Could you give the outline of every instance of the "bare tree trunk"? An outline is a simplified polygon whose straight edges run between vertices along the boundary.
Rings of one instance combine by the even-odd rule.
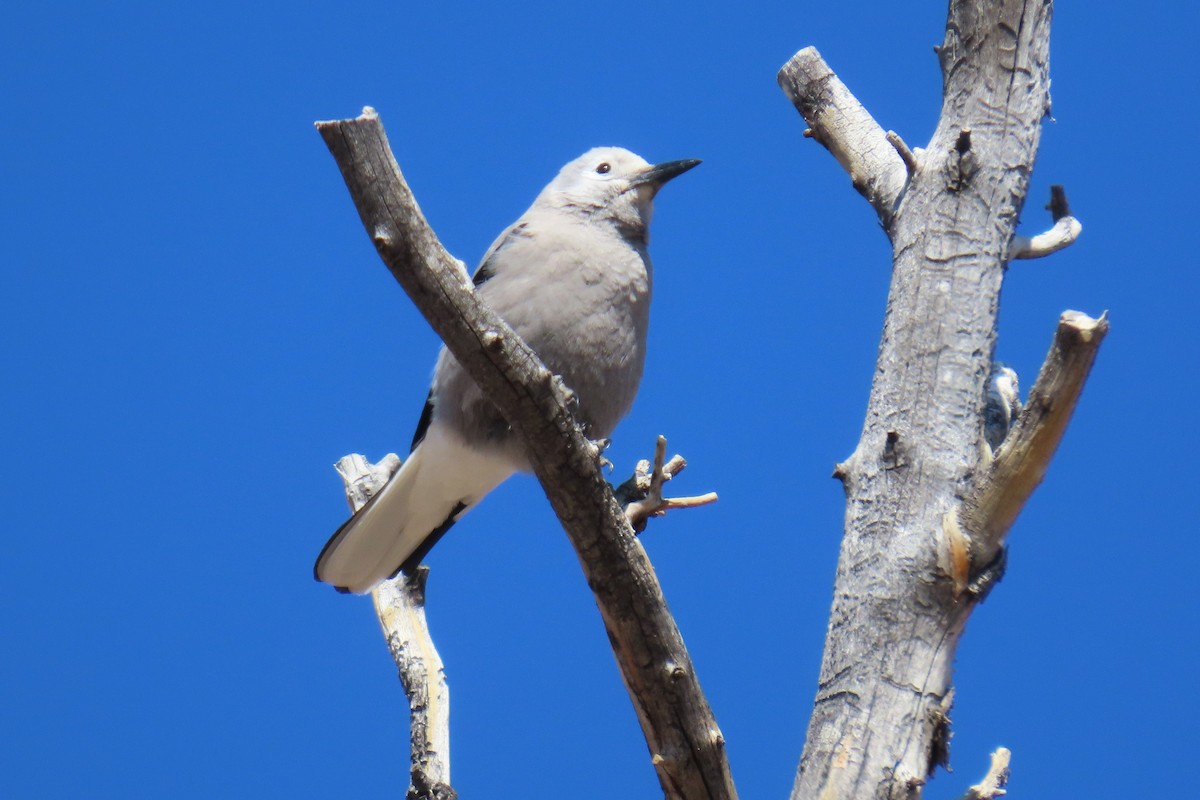
[[[1046,256],[1072,243],[1081,230],[1057,192],[1052,230],[1034,237],[1015,235],[1049,100],[1048,45],[1052,0],[951,0],[945,42],[939,50],[944,78],[944,103],[938,128],[927,148],[914,150],[875,122],[811,47],[801,51],[780,71],[780,83],[810,126],[806,133],[829,149],[876,211],[893,245],[893,276],[874,382],[861,440],[837,471],[847,494],[845,532],[817,695],[792,798],[916,798],[933,769],[947,762],[952,660],[969,613],[1002,573],[1004,539],[1024,503],[1040,481],[1069,420],[1108,323],[1066,311],[1029,400],[1006,438],[989,446],[984,435],[986,384],[991,374],[1000,287],[1010,259]],[[341,168],[365,226],[384,260],[446,343],[528,444],[538,477],[575,546],[599,607],[667,798],[732,798],[736,796],[719,731],[644,553],[597,468],[598,451],[577,429],[563,388],[519,339],[475,297],[463,268],[446,254],[422,217],[392,157],[378,119],[370,109],[359,118],[317,125]],[[967,792],[973,798],[1001,794],[1010,755],[1001,748],[986,779]],[[632,505],[631,519],[663,507],[660,476],[645,482],[652,501]]]
[[[847,494],[845,530],[817,695],[792,798],[917,798],[928,775],[947,760],[952,663],[963,626],[985,588],[977,582],[1001,551],[1003,536],[1041,476],[1062,433],[1107,323],[1078,315],[1065,317],[1038,386],[1048,400],[1031,404],[994,459],[984,440],[985,389],[995,347],[999,292],[1011,255],[1034,256],[1053,251],[1026,238],[1012,248],[1038,145],[1041,120],[1049,111],[1048,47],[1052,6],[1050,0],[951,0],[941,59],[944,81],[943,111],[935,134],[925,150],[911,151],[895,133],[882,131],[811,47],[801,51],[780,71],[780,82],[810,126],[808,134],[826,146],[850,174],[854,185],[874,206],[893,245],[893,275],[877,366],[862,436],[854,452],[837,470]],[[1038,446],[1010,447],[1007,442],[1037,438]],[[1067,361],[1072,380],[1052,378]],[[971,513],[959,514],[968,495]]]

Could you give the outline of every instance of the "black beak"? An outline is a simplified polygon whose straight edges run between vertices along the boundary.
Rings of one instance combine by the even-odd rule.
[[[701,163],[699,159],[686,159],[660,163],[649,168],[634,180],[635,185],[650,184],[660,187],[668,181],[688,171]]]

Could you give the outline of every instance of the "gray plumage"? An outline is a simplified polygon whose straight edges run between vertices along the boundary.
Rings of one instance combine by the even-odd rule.
[[[985,429],[985,440],[993,455],[998,450],[1014,424],[1021,410],[1019,385],[1017,372],[1001,362],[993,362],[987,385],[984,421]]]
[[[580,418],[592,438],[606,438],[632,406],[643,370],[653,275],[647,248],[653,197],[665,182],[700,163],[694,159],[653,165],[622,148],[596,148],[566,165],[518,221],[503,233],[487,251],[474,278],[480,296],[517,332],[578,397]],[[344,591],[365,592],[401,569],[414,567],[439,536],[505,478],[530,468],[523,448],[497,410],[444,346],[438,358],[428,402],[418,425],[411,454],[385,488],[335,533],[316,560],[314,576]]]

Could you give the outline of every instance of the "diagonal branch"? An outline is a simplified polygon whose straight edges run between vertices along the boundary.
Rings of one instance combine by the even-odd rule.
[[[561,383],[507,325],[479,300],[462,265],[447,253],[425,221],[393,157],[381,123],[372,108],[355,119],[317,123],[317,127],[338,164],[365,227],[386,265],[450,350],[526,444],[535,473],[576,550],[588,584],[592,588],[625,683],[639,717],[664,794],[669,798],[732,798],[736,796],[721,735],[652,568],[601,472],[599,449],[583,435],[572,414]]]
[[[971,539],[971,562],[976,569],[995,558],[1013,522],[1042,479],[1071,418],[1099,348],[1110,327],[1105,314],[1096,320],[1078,311],[1067,311],[1061,316],[1052,345],[1021,414],[984,475],[965,498],[959,513],[959,525]]]
[[[424,612],[426,567],[410,577],[403,573],[377,587],[372,593],[376,612],[410,707],[410,785],[405,800],[454,800],[457,796],[450,784],[449,761],[449,694],[442,661],[433,644]],[[378,465],[372,465],[361,455],[355,454],[341,458],[335,467],[344,481],[351,510],[356,511],[384,486],[401,464],[396,454],[388,454]]]
[[[779,84],[810,127],[804,133],[825,146],[850,176],[853,185],[872,205],[886,226],[890,220],[905,186],[909,171],[916,171],[917,158],[895,133],[884,131],[832,70],[814,47],[806,47],[794,55],[778,72]]]

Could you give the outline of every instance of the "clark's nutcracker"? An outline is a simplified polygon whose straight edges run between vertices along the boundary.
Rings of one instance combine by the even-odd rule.
[[[643,370],[651,293],[651,263],[646,249],[653,199],[663,184],[697,165],[699,160],[679,160],[654,165],[622,148],[595,148],[565,166],[518,221],[506,230],[488,250],[473,278],[479,294],[578,396],[580,418],[591,438],[606,438],[632,405]],[[438,358],[430,392],[414,437],[411,454],[387,485],[333,535],[316,560],[314,576],[344,592],[364,593],[402,569],[410,572],[444,533],[491,490],[514,473],[531,469],[523,446],[494,406],[443,346]]]

